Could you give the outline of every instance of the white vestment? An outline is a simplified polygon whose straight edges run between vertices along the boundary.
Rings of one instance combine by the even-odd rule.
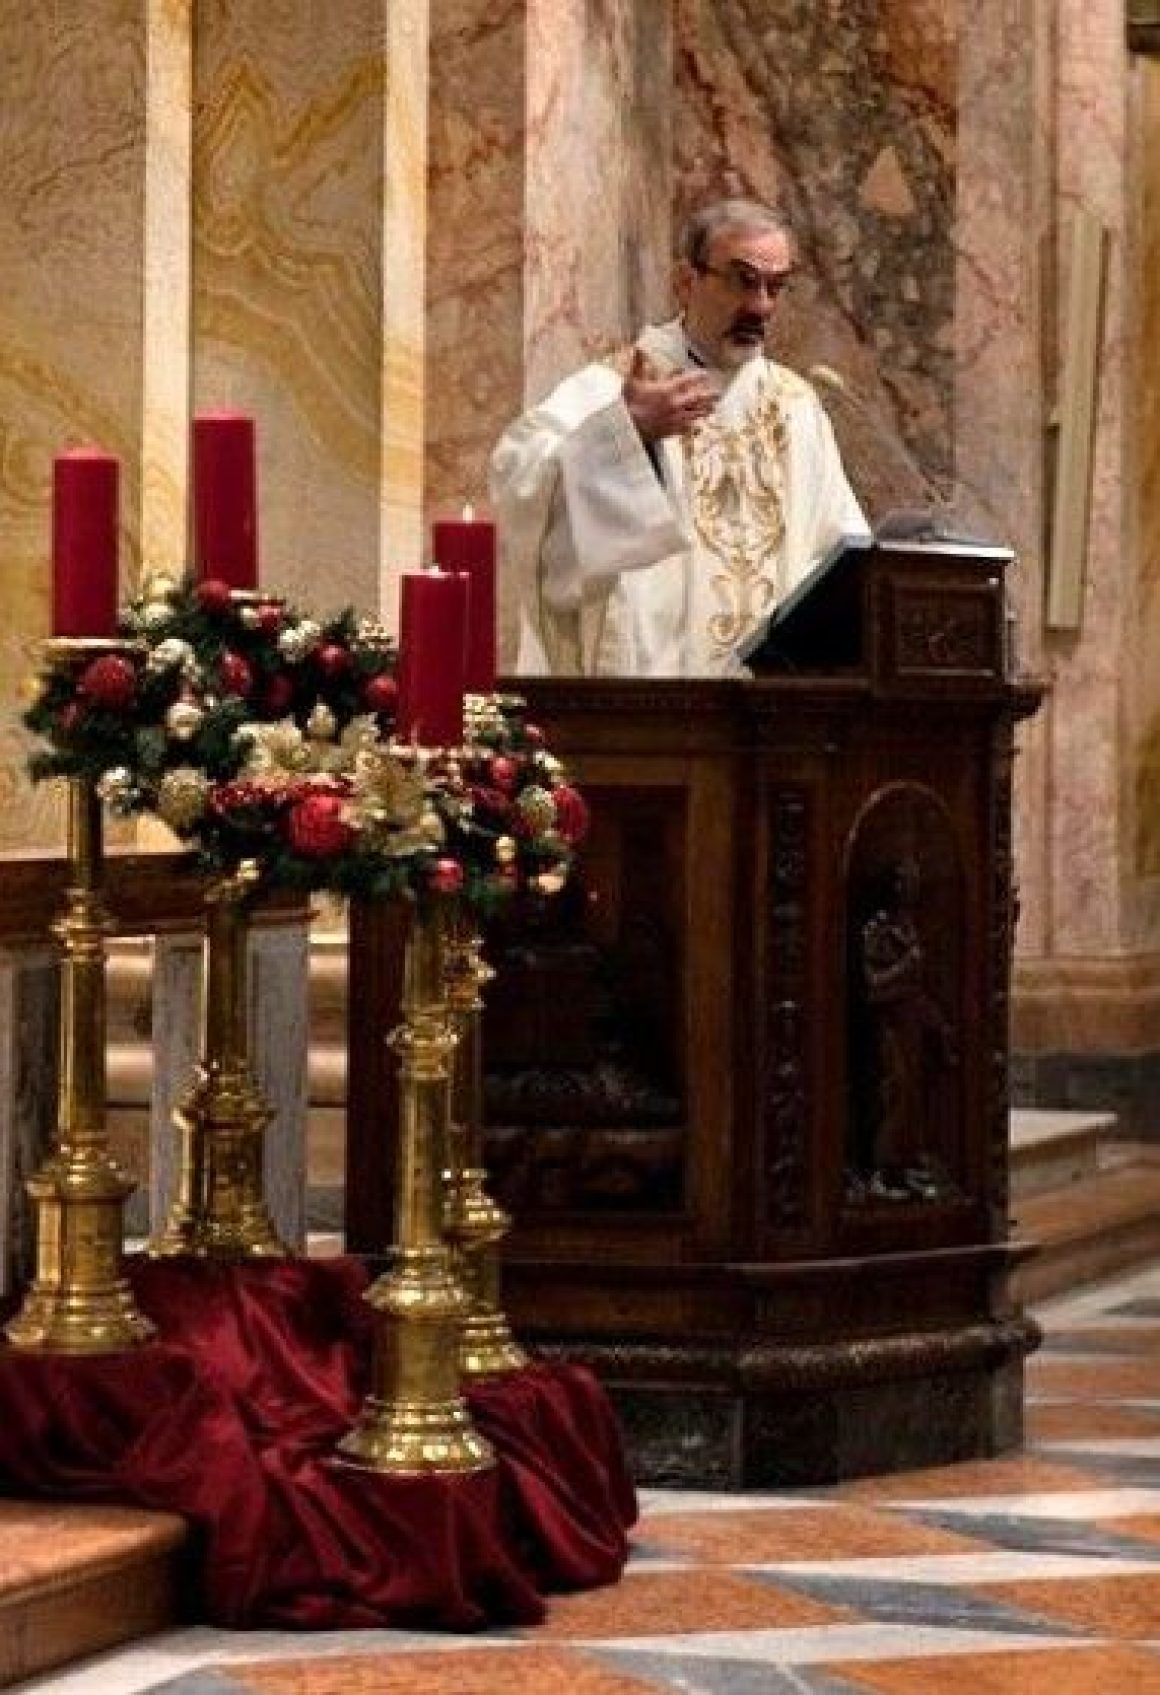
[[[739,671],[738,648],[792,587],[845,536],[867,536],[868,526],[845,476],[829,420],[812,388],[801,377],[763,357],[753,357],[722,377],[723,393],[712,414],[684,437],[665,439],[647,451],[622,399],[623,372],[610,363],[590,365],[567,379],[505,432],[492,458],[491,497],[499,521],[502,595],[519,622],[514,670],[530,675],[713,676]],[[657,371],[694,369],[680,321],[646,329],[638,341]]]

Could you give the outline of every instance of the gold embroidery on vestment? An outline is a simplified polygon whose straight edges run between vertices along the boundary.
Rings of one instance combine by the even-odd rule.
[[[740,425],[725,424],[714,414],[682,439],[692,516],[698,537],[718,568],[709,581],[718,610],[708,617],[708,635],[716,659],[731,654],[777,601],[779,564],[785,535],[784,503],[788,436],[786,418],[776,392],[776,372],[762,376],[757,397]]]

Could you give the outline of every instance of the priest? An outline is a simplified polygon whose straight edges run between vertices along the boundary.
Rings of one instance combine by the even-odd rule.
[[[647,329],[623,356],[579,370],[507,429],[492,456],[491,491],[502,537],[501,592],[515,611],[519,638],[513,667],[518,673],[602,676],[716,676],[741,672],[740,650],[783,596],[846,536],[866,536],[867,523],[847,480],[828,418],[808,382],[766,356],[766,337],[795,263],[793,236],[783,216],[759,204],[737,199],[714,203],[690,218],[674,280],[679,316]]]

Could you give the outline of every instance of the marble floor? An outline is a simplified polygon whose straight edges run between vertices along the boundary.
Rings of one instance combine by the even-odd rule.
[[[615,1588],[556,1599],[540,1628],[456,1638],[373,1631],[309,1635],[182,1629],[14,1688],[68,1695],[126,1695],[132,1691],[165,1691],[167,1695],[645,1695],[1112,1695],[1160,1695],[1160,1265],[1038,1310],[1047,1341],[1029,1366],[1027,1451],[1014,1456],[812,1490],[742,1496],[646,1491],[631,1567]]]

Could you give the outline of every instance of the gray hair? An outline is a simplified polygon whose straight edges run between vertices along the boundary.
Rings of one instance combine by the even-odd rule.
[[[720,231],[727,228],[781,234],[793,241],[793,228],[784,214],[759,202],[741,198],[730,198],[706,205],[690,215],[684,227],[680,247],[681,256],[696,269],[704,263],[713,240]]]

